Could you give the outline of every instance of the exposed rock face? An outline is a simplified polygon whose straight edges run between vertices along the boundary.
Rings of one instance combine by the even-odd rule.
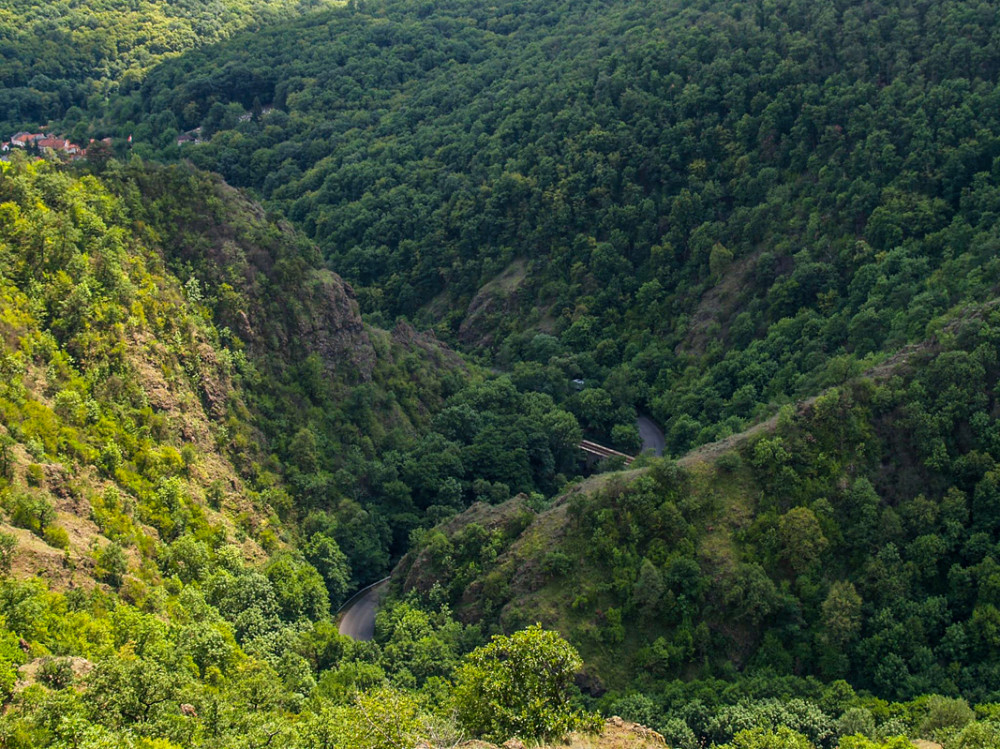
[[[348,364],[357,371],[358,377],[364,381],[370,380],[375,364],[376,354],[362,322],[352,288],[337,275],[324,271],[316,271],[311,274],[308,284],[303,290],[305,315],[298,320],[297,330],[289,331],[291,339],[300,341],[309,353],[315,353],[321,358],[327,368],[331,370]]]
[[[497,319],[507,316],[514,317],[526,300],[523,288],[527,275],[527,268],[523,261],[518,260],[514,262],[499,275],[481,288],[471,301],[458,331],[458,339],[464,344],[481,348],[491,346],[494,342]]]
[[[420,351],[437,366],[444,368],[463,367],[463,362],[461,357],[437,339],[431,331],[419,332],[410,324],[400,319],[390,334],[392,341],[410,351]]]
[[[602,737],[606,735],[610,738],[630,742],[625,744],[613,744],[608,746],[633,746],[638,747],[667,746],[664,737],[659,733],[641,725],[626,721],[616,715],[607,721]],[[605,746],[603,743],[598,746]]]
[[[153,211],[171,215],[170,230],[160,240],[166,264],[177,273],[189,298],[200,295],[211,310],[216,325],[241,339],[251,353],[266,356],[276,353],[295,363],[312,353],[320,357],[327,372],[345,375],[348,380],[369,381],[377,356],[363,325],[353,289],[333,272],[319,269],[322,260],[296,234],[289,224],[269,218],[261,206],[217,177],[177,167],[149,171],[141,180]],[[211,409],[222,393],[204,392]],[[207,203],[201,200],[207,187],[217,200]],[[188,189],[191,181],[205,181],[199,190]]]
[[[32,660],[18,668],[18,679],[15,685],[15,691],[20,691],[39,681],[42,670],[47,664],[54,662],[61,662],[67,665],[74,681],[79,682],[85,680],[94,667],[92,662],[84,658],[75,656],[67,657],[44,656]]]

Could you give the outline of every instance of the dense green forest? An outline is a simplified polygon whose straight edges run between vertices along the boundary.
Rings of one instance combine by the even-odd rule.
[[[0,131],[44,125],[54,119],[61,120],[65,133],[82,144],[88,132],[98,129],[110,98],[134,90],[157,63],[195,47],[219,41],[239,30],[252,29],[322,4],[297,0],[235,0],[163,2],[108,0],[83,4],[67,0],[3,0],[0,4]]]
[[[389,0],[321,12],[183,56],[154,70],[138,90],[112,105],[123,132],[136,133],[138,154],[187,158],[253,190],[317,241],[330,265],[355,286],[362,309],[378,321],[404,316],[511,372],[515,380],[563,399],[567,380],[580,377],[596,387],[571,404],[584,426],[630,447],[630,409],[647,409],[664,424],[674,453],[740,430],[778,405],[860,372],[859,363],[923,338],[931,320],[964,301],[989,299],[997,279],[995,227],[998,143],[998,8],[975,1],[775,2],[507,2],[498,7],[456,1],[427,4]],[[176,146],[176,134],[196,126],[206,144]]]
[[[0,747],[441,747],[472,739],[554,741],[574,730],[574,746],[601,747],[602,716],[619,715],[659,731],[678,749],[901,749],[918,737],[955,749],[1000,747],[1000,488],[997,217],[1000,212],[1000,8],[984,2],[583,0],[579,2],[355,0],[342,5],[274,0],[36,4],[0,0],[0,135],[43,127],[79,142],[115,135],[84,161],[65,165],[16,151],[0,160]],[[339,636],[334,614],[351,592],[393,574],[370,643]],[[637,453],[640,412],[663,424],[669,457],[586,465],[576,447],[583,435]]]
[[[1,746],[258,746],[270,736],[285,736],[285,746],[364,746],[364,715],[401,706],[399,731],[412,733],[443,706],[387,687],[353,703],[353,683],[378,686],[379,651],[338,636],[329,616],[352,589],[385,573],[413,530],[455,513],[478,496],[500,501],[516,490],[541,497],[565,480],[555,471],[576,469],[577,422],[545,395],[517,391],[507,379],[479,374],[433,340],[402,324],[391,333],[362,324],[349,286],[316,264],[316,248],[214,177],[189,169],[103,162],[78,173],[19,155],[0,165],[0,503],[7,528],[0,535],[0,697],[12,709],[0,717]],[[435,618],[434,672],[448,673],[481,639],[443,614]],[[476,713],[482,699],[465,697],[460,715]],[[569,648],[546,633],[539,648]],[[566,729],[585,719],[558,715]],[[536,734],[548,731],[544,716],[536,721]]]

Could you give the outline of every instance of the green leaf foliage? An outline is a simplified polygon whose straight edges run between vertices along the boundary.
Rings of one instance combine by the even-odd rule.
[[[575,650],[555,632],[547,631],[536,625],[509,636],[495,636],[490,643],[473,651],[457,671],[455,700],[459,720],[471,733],[503,741],[511,737],[532,738],[558,737],[585,723],[585,717],[573,709],[570,702],[570,689],[582,663]]]

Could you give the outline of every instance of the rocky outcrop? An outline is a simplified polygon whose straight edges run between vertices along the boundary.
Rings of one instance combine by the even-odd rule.
[[[458,332],[458,340],[469,347],[487,348],[494,343],[497,321],[505,317],[515,317],[527,300],[523,289],[527,276],[527,267],[523,261],[517,259],[499,275],[483,286],[473,298],[469,304]]]
[[[297,322],[296,329],[290,332],[292,340],[298,340],[309,353],[318,355],[329,370],[341,368],[346,364],[355,370],[360,380],[365,381],[370,379],[375,365],[376,354],[362,321],[352,287],[330,271],[313,271],[302,291],[304,304],[303,315]]]
[[[403,320],[399,320],[391,333],[393,343],[398,344],[408,351],[419,351],[434,365],[441,368],[449,368],[463,367],[464,363],[461,357],[440,341],[431,331],[419,332],[410,324]]]
[[[183,284],[187,299],[208,308],[217,327],[239,338],[257,359],[269,359],[276,353],[294,364],[312,353],[320,357],[329,375],[339,374],[352,381],[370,380],[377,356],[364,327],[353,289],[336,274],[323,268],[320,256],[287,223],[269,214],[247,195],[227,185],[218,177],[181,166],[150,168],[138,176],[150,210],[164,230],[159,239],[164,259]],[[204,393],[210,407],[214,406],[216,393]],[[215,200],[203,200],[210,193]]]
[[[573,733],[557,744],[541,746],[538,749],[615,749],[667,749],[666,742],[660,734],[639,724],[628,722],[617,716],[613,716],[607,720],[601,732],[597,734],[587,734]],[[458,749],[526,749],[527,744],[516,738],[499,745],[477,740],[469,741],[457,745]],[[420,744],[416,749],[443,749],[429,744]]]

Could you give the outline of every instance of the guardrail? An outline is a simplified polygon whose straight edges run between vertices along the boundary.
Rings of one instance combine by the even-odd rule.
[[[351,605],[355,600],[373,588],[389,580],[391,576],[390,575],[366,586],[366,587],[359,590],[340,606],[334,614],[336,616]]]
[[[614,457],[619,457],[623,458],[626,465],[632,464],[634,457],[588,440],[584,440],[579,443],[579,448],[586,453],[603,458]]]

